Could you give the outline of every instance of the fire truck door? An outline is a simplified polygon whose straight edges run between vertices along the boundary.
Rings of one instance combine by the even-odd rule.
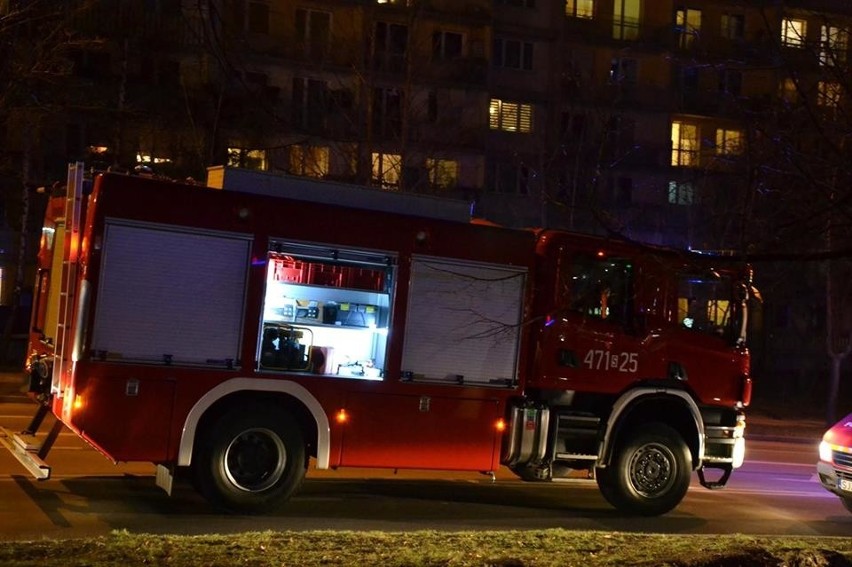
[[[566,306],[544,332],[541,349],[546,355],[542,357],[538,375],[546,376],[561,388],[580,391],[616,393],[642,375],[648,375],[650,360],[660,358],[651,352],[660,346],[656,342],[646,346],[639,335],[630,331],[634,309],[633,304],[633,263],[627,258],[596,258],[578,255],[564,275],[563,289],[570,290]]]
[[[449,386],[428,389],[411,383],[411,388],[419,391],[403,394],[384,394],[353,391],[348,398],[347,407],[350,417],[343,434],[342,466],[444,469],[485,471],[494,469],[497,464],[500,437],[495,425],[500,416],[498,400],[487,396],[487,391],[464,390]]]
[[[550,340],[555,340],[551,347],[556,353],[552,361],[557,367],[553,373],[561,378],[563,387],[577,391],[617,392],[638,378],[640,374],[648,370],[644,367],[648,360],[647,348],[642,345],[639,337],[625,333],[621,324],[569,313],[565,319],[570,323],[563,327],[559,337],[553,335]]]

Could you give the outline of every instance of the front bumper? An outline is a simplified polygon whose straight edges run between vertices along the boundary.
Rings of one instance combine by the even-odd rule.
[[[819,480],[823,487],[827,490],[843,498],[852,499],[852,470],[848,471],[839,469],[827,462],[819,461],[817,464],[817,469]]]
[[[731,415],[729,423],[720,421],[716,423],[708,422],[705,426],[705,450],[700,466],[697,471],[700,483],[704,487],[710,489],[721,488],[725,486],[733,470],[742,466],[745,454],[745,418],[744,414],[739,413]],[[709,480],[704,473],[708,469],[716,469],[721,470],[721,476],[715,480]]]

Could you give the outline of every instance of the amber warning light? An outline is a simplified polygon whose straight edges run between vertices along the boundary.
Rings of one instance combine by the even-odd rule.
[[[338,424],[346,424],[349,420],[349,415],[345,409],[339,409],[335,416],[335,419]]]

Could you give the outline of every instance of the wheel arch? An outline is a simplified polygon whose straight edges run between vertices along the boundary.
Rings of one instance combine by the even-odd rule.
[[[691,454],[693,470],[700,467],[705,449],[705,434],[703,420],[698,406],[686,391],[673,389],[647,388],[639,388],[626,392],[616,400],[606,426],[600,454],[599,466],[608,466],[611,462],[614,448],[618,443],[620,436],[631,430],[633,425],[641,423],[658,422],[668,425],[681,434]]]
[[[179,445],[177,466],[183,467],[191,465],[197,434],[208,421],[214,419],[238,403],[251,400],[277,404],[292,411],[304,429],[305,440],[309,446],[314,442],[318,470],[329,468],[330,450],[330,426],[328,417],[318,400],[304,387],[294,382],[286,381],[273,381],[247,378],[235,378],[220,384],[201,397],[190,410],[184,422]]]

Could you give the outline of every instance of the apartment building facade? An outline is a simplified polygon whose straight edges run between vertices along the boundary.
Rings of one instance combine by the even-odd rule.
[[[810,95],[822,106],[840,105],[843,85],[822,79],[808,85],[806,66],[796,64],[796,82],[788,75],[797,52],[821,51],[821,63],[845,64],[847,19],[842,2],[735,2],[724,0],[327,0],[220,0],[185,2],[103,0],[80,11],[65,7],[75,40],[68,44],[67,85],[64,110],[39,119],[38,151],[29,151],[30,168],[49,171],[71,159],[128,167],[143,165],[172,175],[201,175],[206,165],[224,163],[378,186],[390,190],[424,192],[476,200],[478,213],[497,222],[520,226],[559,226],[591,232],[619,231],[639,240],[700,248],[717,248],[739,244],[714,221],[720,209],[730,213],[729,203],[718,199],[745,190],[742,161],[754,123],[781,101]],[[22,130],[34,110],[12,113],[6,148],[23,153]]]
[[[26,96],[2,100],[5,174],[28,171],[30,179],[61,179],[66,162],[79,159],[96,167],[145,168],[169,177],[203,176],[207,165],[225,164],[470,200],[479,216],[510,226],[549,226],[600,234],[620,234],[639,241],[697,249],[743,249],[755,235],[755,196],[771,195],[794,181],[772,163],[801,170],[803,207],[814,196],[808,183],[824,190],[840,186],[848,99],[848,33],[852,11],[843,1],[609,0],[147,0],[44,3],[51,17],[7,29],[21,50],[9,55],[46,57]],[[807,349],[815,361],[806,368],[823,365],[820,310],[804,303],[814,314],[789,312],[813,291],[817,277],[772,290],[775,302],[787,311],[766,315],[776,330],[765,367],[779,373]],[[7,225],[2,269],[5,277],[16,269],[14,228]],[[0,1],[3,22],[27,21],[26,2]],[[52,39],[61,28],[66,39],[48,51]],[[801,336],[812,336],[814,345],[804,345]]]

